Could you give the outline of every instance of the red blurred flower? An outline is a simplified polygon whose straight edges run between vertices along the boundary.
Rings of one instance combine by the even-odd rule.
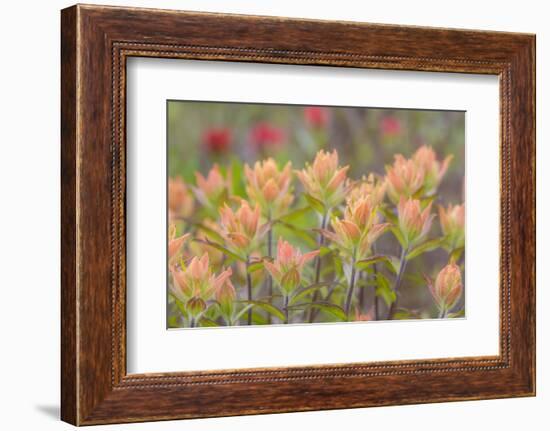
[[[250,131],[250,141],[257,149],[264,150],[270,147],[275,147],[280,146],[283,142],[285,137],[284,133],[281,129],[274,126],[267,122],[260,122],[255,125]]]
[[[398,118],[391,116],[386,116],[381,119],[380,124],[380,128],[383,135],[390,136],[396,136],[400,134],[402,130],[402,126],[401,122]]]
[[[232,138],[232,133],[230,129],[221,127],[219,128],[211,128],[207,129],[203,132],[202,141],[208,150],[213,153],[222,153],[226,152],[229,148],[231,144]]]
[[[329,112],[327,108],[321,107],[311,106],[304,108],[304,117],[306,122],[310,127],[317,128],[323,128],[327,126],[329,116]]]

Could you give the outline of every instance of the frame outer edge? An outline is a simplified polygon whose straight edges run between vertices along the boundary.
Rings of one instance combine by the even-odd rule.
[[[78,5],[61,10],[61,174],[61,335],[61,402],[60,415],[62,420],[74,425],[79,424],[78,391],[78,338],[77,315],[78,311],[77,278],[77,215],[78,211],[77,166],[77,151],[78,53]]]

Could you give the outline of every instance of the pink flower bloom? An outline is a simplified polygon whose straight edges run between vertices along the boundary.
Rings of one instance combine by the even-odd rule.
[[[412,246],[421,241],[427,234],[431,227],[434,216],[430,214],[432,205],[431,201],[424,210],[421,210],[420,200],[402,198],[401,199],[398,205],[398,216],[399,228],[404,240],[408,247]]]
[[[253,127],[250,131],[250,142],[257,150],[263,151],[275,147],[279,147],[283,142],[285,138],[284,132],[280,129],[266,122],[260,122]]]
[[[193,314],[193,310],[189,309],[190,306],[189,301],[193,301],[195,308],[199,309],[202,302],[210,300],[216,291],[222,288],[223,284],[230,283],[229,279],[232,274],[231,268],[226,269],[218,275],[214,275],[210,267],[208,254],[204,253],[201,257],[194,256],[188,266],[180,268],[174,267],[171,270],[173,282],[170,286],[170,291],[174,297],[187,305],[188,310]]]
[[[291,186],[291,162],[288,162],[282,170],[279,169],[276,163],[271,157],[261,162],[257,161],[252,169],[245,163],[244,171],[248,182],[246,188],[247,194],[251,200],[259,203],[265,216],[268,217],[275,217],[286,210],[292,202],[293,198],[290,188]]]
[[[423,145],[417,150],[413,156],[414,163],[424,172],[424,180],[423,184],[424,188],[423,192],[425,196],[430,196],[434,194],[449,166],[452,156],[450,155],[445,158],[443,162],[439,162],[433,149],[429,146]]]
[[[448,251],[450,252],[464,247],[465,243],[465,207],[463,203],[462,205],[449,205],[446,210],[443,206],[439,206],[439,217],[441,229],[445,238],[445,245]]]
[[[331,153],[320,150],[317,154],[312,165],[306,164],[306,168],[299,171],[295,171],[306,192],[325,206],[325,209],[329,209],[337,205],[343,201],[350,188],[347,179],[347,172],[350,166],[338,167],[338,154],[336,150]]]
[[[180,176],[173,178],[168,178],[168,198],[169,220],[179,216],[185,218],[190,216],[194,209],[194,198],[188,187],[184,182]]]
[[[460,268],[455,264],[447,264],[439,273],[436,278],[435,284],[428,280],[428,286],[435,301],[443,316],[445,316],[447,311],[451,310],[456,304],[462,293],[463,288]]]
[[[344,218],[332,218],[331,223],[334,233],[327,230],[322,231],[323,235],[340,246],[344,250],[358,259],[363,258],[367,256],[374,241],[389,227],[389,223],[379,223],[379,217],[375,206],[373,206],[370,196],[366,196],[348,204],[344,212]]]
[[[277,258],[272,262],[265,260],[264,263],[265,267],[280,287],[285,296],[289,296],[299,285],[301,281],[301,273],[305,264],[316,257],[319,253],[319,250],[314,251],[304,254],[298,249],[294,247],[281,238],[279,238],[277,250]]]
[[[306,122],[310,127],[314,128],[318,128],[320,129],[326,127],[329,117],[329,111],[327,108],[315,106],[304,107],[304,117]]]
[[[231,145],[232,139],[232,133],[231,129],[227,128],[219,127],[221,128],[210,128],[204,131],[202,136],[202,140],[203,144],[209,152],[216,153],[224,153],[228,151]]]
[[[235,212],[225,204],[220,210],[222,234],[230,248],[240,255],[249,255],[253,248],[264,233],[260,223],[260,208],[257,203],[253,210],[246,201],[242,200],[240,208]]]
[[[392,137],[400,135],[402,131],[401,121],[397,118],[393,116],[384,116],[380,122],[380,128],[384,136]]]

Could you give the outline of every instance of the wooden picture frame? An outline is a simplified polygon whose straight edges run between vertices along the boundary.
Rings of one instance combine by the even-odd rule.
[[[524,396],[535,395],[535,35],[385,25],[79,5],[62,10],[61,42],[62,172],[62,237],[61,416],[64,421],[79,425],[331,409]],[[325,65],[360,68],[490,74],[500,77],[501,216],[500,221],[500,354],[496,356],[276,368],[130,375],[126,373],[125,270],[125,122],[126,60],[133,56],[309,65]]]

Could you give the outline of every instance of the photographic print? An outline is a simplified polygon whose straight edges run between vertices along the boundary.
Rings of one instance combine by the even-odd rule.
[[[167,190],[168,212],[167,253],[167,328],[182,328],[335,323],[339,322],[458,318],[465,316],[465,205],[465,112],[453,111],[205,102],[169,100],[167,104]]]

